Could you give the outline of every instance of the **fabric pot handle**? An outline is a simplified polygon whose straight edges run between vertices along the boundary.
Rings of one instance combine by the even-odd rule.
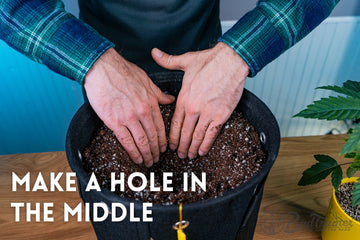
[[[236,240],[253,239],[253,236],[257,220],[259,210],[262,198],[264,185],[267,177],[267,175],[259,184],[256,188],[254,192],[254,196],[253,196],[247,209],[243,222],[240,226],[236,236]]]

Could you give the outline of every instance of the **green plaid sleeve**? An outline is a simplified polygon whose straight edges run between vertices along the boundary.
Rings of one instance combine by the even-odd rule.
[[[218,40],[227,44],[239,54],[248,65],[251,71],[250,76],[255,76],[262,68],[280,55],[286,50],[302,39],[325,19],[340,0],[321,0],[317,1],[309,0],[259,0],[256,8],[249,12],[242,18],[228,31]]]
[[[40,63],[44,64],[52,70],[60,74],[76,81],[82,84],[86,74],[97,59],[108,49],[114,45],[95,31],[95,30],[64,10],[64,6],[61,1],[51,0],[0,0],[0,39],[4,40],[7,44],[32,59]]]

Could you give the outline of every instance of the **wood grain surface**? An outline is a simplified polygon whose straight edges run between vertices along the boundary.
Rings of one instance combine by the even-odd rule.
[[[268,177],[265,188],[254,239],[259,240],[270,239],[274,240],[297,239],[311,240],[320,238],[321,225],[324,219],[331,193],[330,179],[328,179],[316,185],[303,187],[296,186],[303,170],[315,163],[313,154],[328,154],[342,162],[347,161],[338,155],[344,143],[344,135],[323,136],[282,138],[279,155]],[[71,172],[64,152],[41,153],[10,155],[0,155],[0,230],[0,239],[27,239],[31,240],[48,239],[58,240],[63,239],[71,240],[80,239],[92,240],[96,238],[90,222],[77,222],[75,217],[71,217],[69,222],[64,222],[63,215],[63,205],[65,201],[69,206],[74,207],[81,201],[77,192],[62,192],[58,191],[50,192],[39,191],[35,192],[26,192],[22,186],[16,192],[12,192],[12,171],[21,177],[30,171],[32,187],[40,171],[48,185],[50,172],[58,173],[63,172]],[[20,212],[20,222],[15,222],[15,209],[9,205],[15,202],[31,202],[34,209],[35,203],[54,202],[53,212],[54,222],[42,222],[43,215],[40,222],[36,222],[34,216],[31,222],[27,222],[24,207]],[[65,176],[61,176],[59,183],[65,189]]]

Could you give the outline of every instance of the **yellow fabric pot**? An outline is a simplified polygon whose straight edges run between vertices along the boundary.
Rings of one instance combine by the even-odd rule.
[[[345,212],[341,207],[337,201],[335,195],[335,191],[333,188],[333,191],[328,210],[325,219],[323,227],[321,234],[323,240],[360,240],[360,222],[353,219],[348,215]],[[350,178],[344,178],[341,183],[357,182],[358,178],[354,177]]]

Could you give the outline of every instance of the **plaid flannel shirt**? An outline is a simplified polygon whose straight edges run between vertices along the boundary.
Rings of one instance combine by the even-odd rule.
[[[54,71],[62,75],[75,80],[82,84],[86,74],[98,58],[108,49],[115,45],[103,37],[92,28],[66,11],[62,2],[58,0],[0,0],[0,37],[10,46],[36,61],[44,64]],[[259,0],[256,8],[245,15],[228,31],[218,40],[227,44],[243,58],[251,70],[251,76],[255,76],[263,67],[304,37],[328,16],[339,0]]]

